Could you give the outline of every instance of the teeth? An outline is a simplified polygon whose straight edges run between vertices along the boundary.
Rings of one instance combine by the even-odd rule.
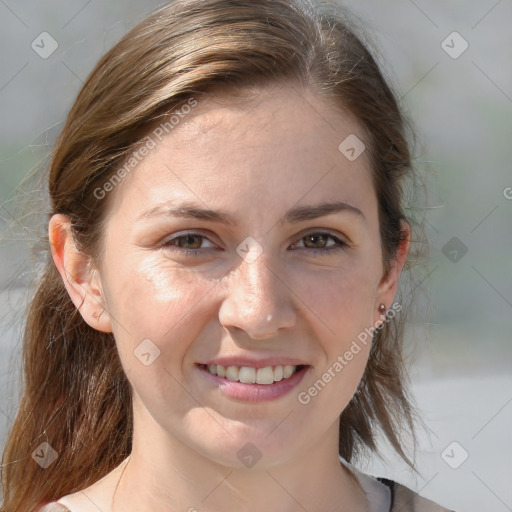
[[[229,380],[233,381],[237,381],[239,376],[239,371],[238,367],[234,366],[228,366],[226,370],[226,378]]]
[[[274,373],[272,367],[265,367],[257,370],[256,377],[256,383],[259,384],[272,384],[274,381]]]
[[[283,378],[289,378],[294,372],[296,367],[288,365],[283,367]]]
[[[238,378],[239,381],[243,383],[256,383],[257,379],[257,373],[255,368],[249,367],[241,367],[239,371]],[[259,374],[259,369],[258,372]]]
[[[292,365],[269,367],[260,368],[231,366],[225,367],[221,365],[208,365],[207,368],[211,374],[220,376],[232,381],[238,381],[242,383],[254,383],[268,385],[291,377],[295,372],[297,367]]]
[[[274,379],[275,381],[279,381],[283,379],[284,375],[284,371],[282,366],[276,366],[274,369]]]

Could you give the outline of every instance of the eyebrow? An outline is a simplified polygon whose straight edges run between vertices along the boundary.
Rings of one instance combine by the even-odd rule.
[[[221,210],[214,210],[202,208],[195,204],[188,202],[184,202],[178,206],[174,206],[167,204],[159,205],[143,213],[138,220],[163,215],[184,218],[191,218],[220,223],[233,227],[236,223],[234,219],[228,212]],[[298,206],[289,210],[279,222],[279,224],[290,223],[296,223],[342,212],[349,213],[361,219],[365,219],[363,212],[358,208],[345,201],[335,201],[309,206]]]

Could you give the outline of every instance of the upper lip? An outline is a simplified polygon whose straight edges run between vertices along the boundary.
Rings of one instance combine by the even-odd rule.
[[[306,362],[295,358],[283,357],[273,357],[261,358],[261,359],[237,356],[232,356],[230,357],[216,358],[200,364],[210,365],[233,366],[241,366],[257,368],[262,368],[276,366],[299,366],[301,365],[308,366]]]

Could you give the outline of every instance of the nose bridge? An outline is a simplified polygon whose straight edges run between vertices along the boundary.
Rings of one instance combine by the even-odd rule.
[[[261,296],[262,301],[270,298],[270,292],[272,288],[275,288],[277,279],[275,273],[271,268],[271,263],[267,257],[261,254],[255,261],[249,262],[245,261],[241,263],[237,270],[238,274],[238,280],[247,290],[249,297]]]
[[[235,271],[231,273],[226,284],[226,294],[220,310],[219,318],[224,327],[237,327],[246,331],[251,338],[266,338],[274,336],[279,329],[293,325],[295,316],[289,294],[286,287],[278,276],[277,271],[273,269],[270,260],[263,253],[252,262],[242,261]]]

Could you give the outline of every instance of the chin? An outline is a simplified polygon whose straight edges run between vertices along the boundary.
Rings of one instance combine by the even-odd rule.
[[[277,432],[276,425],[267,421],[261,424],[261,428],[253,428],[243,425],[242,432],[238,429],[229,430],[231,435],[226,434],[222,440],[218,439],[213,440],[206,446],[203,438],[199,452],[221,465],[235,469],[252,468],[264,469],[273,467],[286,462],[293,458],[293,453],[300,453],[301,446],[294,447],[289,436]]]

